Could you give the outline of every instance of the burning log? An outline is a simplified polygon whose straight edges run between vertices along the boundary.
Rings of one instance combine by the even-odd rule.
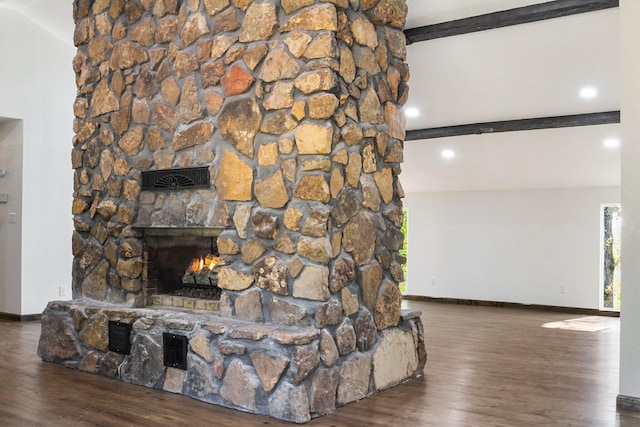
[[[226,260],[213,254],[206,255],[208,256],[193,259],[182,278],[182,284],[185,286],[202,286],[217,287],[217,274],[219,270],[219,266],[226,264]]]

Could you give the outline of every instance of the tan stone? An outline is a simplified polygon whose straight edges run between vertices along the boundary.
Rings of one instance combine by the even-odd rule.
[[[213,134],[214,128],[213,124],[204,122],[195,124],[176,135],[173,142],[173,147],[175,151],[190,147],[197,145],[202,145],[208,142],[211,138]]]
[[[355,62],[352,51],[347,47],[342,47],[340,50],[340,62],[339,71],[342,78],[349,84],[353,82],[356,76],[356,67]]]
[[[266,110],[271,110],[289,108],[293,106],[293,82],[289,81],[288,82],[278,81],[274,86],[263,104]]]
[[[308,200],[313,200],[328,203],[330,199],[330,192],[329,187],[324,176],[318,175],[305,175],[300,180],[294,191],[294,196],[301,199]]]
[[[348,146],[353,146],[359,144],[363,140],[364,136],[362,128],[354,122],[350,122],[342,128],[341,133],[343,139]]]
[[[294,117],[289,114],[287,110],[280,110],[266,114],[260,129],[261,132],[274,135],[281,135],[287,133],[295,128],[298,124]]]
[[[381,390],[398,383],[412,376],[418,368],[418,357],[412,331],[403,331],[395,329],[384,333],[378,346],[373,354],[373,370],[374,386],[376,390]]]
[[[307,59],[320,59],[336,57],[338,56],[337,43],[333,32],[323,32],[312,41],[304,53],[304,57]]]
[[[328,238],[315,238],[303,236],[299,240],[297,248],[297,253],[303,257],[322,264],[327,265],[332,257],[332,249]]]
[[[393,174],[391,168],[383,168],[381,171],[374,173],[374,178],[384,202],[389,204],[393,199],[394,194],[393,181]]]
[[[293,297],[321,301],[328,301],[330,296],[328,285],[328,277],[329,273],[328,268],[311,265],[307,265],[293,285]]]
[[[327,93],[310,96],[308,103],[309,109],[309,117],[313,119],[329,119],[334,115],[339,105],[339,99],[335,95]]]
[[[149,59],[147,54],[143,49],[128,41],[124,41],[115,45],[111,58],[111,68],[115,70],[123,69],[127,69],[139,64],[146,62]]]
[[[211,54],[211,59],[214,60],[221,58],[227,51],[237,40],[238,38],[222,34],[224,35],[217,36],[214,40],[212,45]]]
[[[248,47],[244,56],[243,59],[245,63],[250,70],[254,70],[261,62],[265,57],[269,51],[268,47],[266,43],[260,43]]]
[[[120,104],[116,95],[109,87],[107,79],[103,79],[96,88],[93,94],[91,104],[91,116],[96,117],[120,109]]]
[[[235,269],[228,267],[221,267],[218,276],[218,286],[223,289],[234,291],[239,291],[247,289],[253,284],[254,276],[250,274],[244,274],[235,270]]]
[[[258,166],[272,166],[276,164],[278,159],[278,145],[274,142],[269,142],[271,143],[264,144],[259,147],[258,156]]]
[[[165,379],[163,385],[163,390],[169,392],[181,394],[183,390],[185,378],[187,374],[187,372],[183,370],[174,368],[167,368]]]
[[[339,168],[334,168],[331,174],[330,181],[330,190],[332,198],[336,198],[344,186],[344,177],[342,173]]]
[[[224,100],[223,96],[215,92],[206,92],[204,96],[204,100],[206,108],[211,115],[215,115],[219,112],[223,104]]]
[[[343,310],[345,316],[350,316],[358,312],[359,308],[358,296],[354,294],[348,289],[344,287],[341,291],[341,298]]]
[[[262,122],[262,115],[259,107],[254,98],[247,99],[239,99],[231,101],[224,106],[219,115],[218,121],[221,133],[225,139],[231,143],[242,153],[253,159],[254,151],[253,142]]]
[[[88,51],[90,60],[92,64],[97,65],[108,59],[113,47],[112,43],[106,38],[103,37],[99,38],[95,38],[90,40],[88,46]]]
[[[261,382],[263,390],[267,393],[270,393],[278,382],[290,362],[286,357],[279,355],[270,355],[266,350],[257,350],[250,353],[250,358],[253,365]]]
[[[96,314],[89,324],[82,329],[79,334],[80,339],[89,347],[103,352],[107,351],[109,346],[108,325],[109,320],[108,316],[101,312]]]
[[[296,30],[318,31],[322,30],[335,31],[337,30],[337,14],[335,6],[332,4],[323,4],[309,7],[308,7],[293,15],[282,28],[281,31],[286,32]]]
[[[234,224],[239,237],[242,239],[246,239],[247,235],[246,227],[247,227],[251,212],[251,206],[247,204],[242,204],[237,206],[234,212],[233,219]]]
[[[321,170],[326,172],[330,171],[331,167],[331,160],[327,158],[314,158],[310,159],[306,159],[303,161],[302,168],[303,171],[308,171]]]
[[[170,77],[161,82],[161,93],[165,101],[176,107],[179,101],[181,92],[179,87],[174,78]]]
[[[360,182],[362,190],[363,196],[363,206],[370,209],[375,212],[379,212],[381,205],[381,201],[380,194],[373,178],[369,174],[365,174],[361,176]]]
[[[201,12],[196,14],[192,15],[186,20],[181,36],[184,48],[185,47],[189,46],[205,34],[209,33],[209,28],[207,23],[207,19]]]
[[[356,152],[350,152],[349,155],[349,161],[345,170],[347,183],[354,188],[358,188],[359,183],[361,174],[362,166],[362,159],[360,155]]]
[[[314,0],[281,0],[282,6],[286,14],[290,14],[295,11],[305,6],[308,6],[314,3]]]
[[[294,80],[294,86],[305,94],[321,91],[331,91],[337,84],[337,80],[335,72],[333,70],[326,68],[321,69],[305,73],[301,75]]]
[[[278,80],[291,79],[296,77],[300,70],[299,64],[281,47],[277,47],[269,52],[265,60],[259,75],[260,79],[266,82],[273,82]]]
[[[172,42],[175,38],[177,33],[177,21],[176,17],[168,16],[159,21],[158,26],[157,24],[155,35],[156,43],[160,44]]]
[[[137,42],[144,46],[148,47],[153,45],[154,41],[155,23],[152,18],[148,18],[137,24],[133,30],[130,33],[129,39]]]
[[[305,116],[305,108],[306,104],[304,100],[296,102],[295,102],[291,111],[294,117],[298,120],[302,120]]]
[[[297,158],[288,158],[286,159],[282,159],[281,162],[283,174],[290,183],[294,183],[296,179],[297,167]]]
[[[227,8],[230,4],[229,0],[204,0],[205,8],[208,14],[212,17],[216,15],[223,10]]]
[[[232,32],[240,28],[240,21],[239,21],[237,12],[234,8],[229,8],[219,14],[217,18],[213,21],[212,34],[217,34],[225,32]]]
[[[384,120],[382,109],[377,93],[372,87],[371,89],[366,90],[363,96],[359,107],[360,117],[361,121],[373,124],[381,124]]]
[[[355,19],[351,19],[349,23],[350,29],[355,41],[360,44],[368,47],[373,51],[378,45],[378,39],[374,25],[365,17],[359,14]]]
[[[381,25],[389,25],[401,30],[404,29],[408,9],[405,0],[380,0],[369,16],[373,23]]]
[[[239,253],[240,249],[238,243],[231,238],[227,237],[219,236],[217,239],[217,248],[220,255],[234,255]]]
[[[248,201],[252,199],[253,170],[250,165],[241,160],[238,155],[232,152],[224,152],[215,180],[215,184],[220,200],[227,200]]]
[[[180,97],[179,110],[179,119],[181,123],[186,124],[198,119],[202,117],[202,110],[199,99],[199,93],[196,82],[195,76],[192,75],[185,78],[182,93]]]
[[[262,40],[268,40],[274,33],[278,26],[278,22],[275,4],[269,3],[265,3],[259,4],[253,3],[247,10],[242,24],[240,36],[240,42],[250,42]]]
[[[339,353],[335,342],[331,334],[324,328],[321,333],[320,350],[320,358],[323,363],[327,367],[331,367],[338,361],[339,357]]]
[[[300,227],[298,226],[299,222],[303,215],[303,214],[300,210],[293,208],[288,208],[285,212],[284,219],[284,223],[285,227],[293,231],[299,231]]]
[[[252,240],[243,246],[241,251],[242,259],[245,264],[251,265],[259,258],[263,255],[266,249],[260,240]]]
[[[346,251],[351,253],[357,266],[367,265],[373,258],[377,236],[377,230],[376,221],[374,215],[364,210],[360,210],[354,217],[350,219],[345,228],[343,234],[343,245]]]
[[[324,125],[319,125],[312,123],[304,123],[299,126],[295,133],[295,139],[299,154],[328,154],[332,151],[333,135],[333,127],[329,122]]]
[[[367,47],[363,46],[355,46],[353,50],[354,58],[357,68],[363,71],[372,76],[376,76],[382,72],[377,58],[371,49]]]
[[[301,31],[295,31],[290,33],[284,41],[287,46],[289,50],[296,58],[300,58],[304,53],[312,39],[310,35],[305,32]]]
[[[259,204],[264,208],[280,208],[286,205],[289,200],[289,196],[283,180],[282,172],[279,170],[270,177],[256,182],[254,191]]]
[[[389,127],[389,136],[400,140],[404,140],[405,136],[405,120],[404,115],[401,109],[391,102],[387,102],[385,105],[385,120]]]
[[[165,131],[173,133],[177,124],[178,116],[175,110],[166,104],[158,102],[153,105],[152,111],[152,115],[151,119],[152,123],[156,125]]]
[[[374,320],[379,331],[397,325],[400,319],[402,296],[397,286],[389,280],[385,280],[375,305]]]
[[[209,347],[209,338],[203,333],[198,333],[189,340],[189,344],[194,352],[200,356],[208,362],[212,362],[213,360],[210,348]]]
[[[133,104],[132,113],[132,117],[134,122],[138,124],[148,124],[150,118],[151,112],[149,106],[147,102],[143,100],[139,100],[135,99]]]
[[[200,67],[194,54],[186,51],[178,51],[173,66],[176,77],[183,78],[191,72],[195,71]]]

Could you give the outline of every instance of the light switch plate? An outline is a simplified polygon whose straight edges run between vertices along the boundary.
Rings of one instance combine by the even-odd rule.
[[[8,194],[6,193],[0,193],[0,203],[8,203]]]
[[[11,224],[15,224],[17,221],[17,214],[15,213],[9,213],[8,216],[8,222]]]

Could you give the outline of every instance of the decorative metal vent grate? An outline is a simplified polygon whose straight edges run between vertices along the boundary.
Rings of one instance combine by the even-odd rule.
[[[153,171],[142,171],[142,190],[170,191],[190,189],[206,188],[210,187],[210,175],[208,167],[197,167],[193,168],[188,168]]]

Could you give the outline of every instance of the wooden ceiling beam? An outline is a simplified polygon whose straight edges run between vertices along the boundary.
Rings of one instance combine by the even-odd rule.
[[[505,27],[589,12],[612,8],[619,6],[619,0],[557,0],[538,4],[451,21],[404,30],[408,44],[423,41]]]
[[[588,126],[620,123],[620,111],[605,112],[571,115],[524,119],[481,123],[451,126],[406,131],[405,141],[429,139],[459,136],[466,135],[478,135],[488,133],[492,133],[560,128],[571,127]]]

